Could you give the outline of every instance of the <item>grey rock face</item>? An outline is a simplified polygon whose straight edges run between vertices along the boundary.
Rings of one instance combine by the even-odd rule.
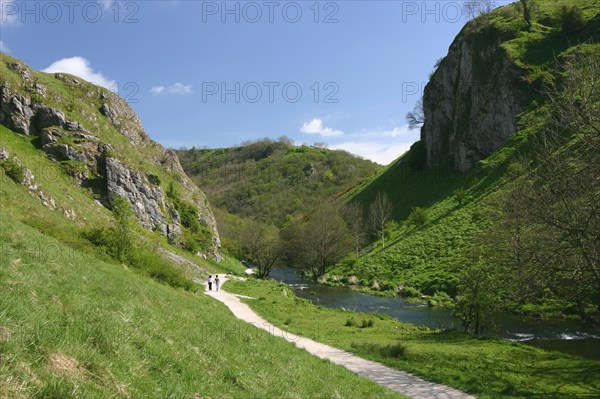
[[[30,108],[31,103],[29,99],[21,95],[11,93],[9,84],[5,83],[0,88],[0,122],[15,132],[27,135],[30,133],[31,121],[34,115],[34,111]]]
[[[149,141],[149,138],[143,128],[142,124],[137,115],[129,106],[126,101],[110,92],[103,92],[102,97],[105,101],[101,106],[100,111],[119,131],[122,134],[129,139],[134,145],[138,145],[145,141]]]
[[[166,228],[167,224],[162,212],[162,208],[165,208],[164,193],[160,187],[152,186],[144,174],[136,172],[130,169],[118,160],[109,156],[106,160],[106,181],[109,198],[116,196],[125,197],[132,205],[134,210],[137,214],[144,227],[151,229],[158,228],[166,233]]]
[[[35,108],[35,113],[36,121],[39,127],[43,129],[44,128],[53,126],[57,126],[62,128],[66,127],[67,121],[65,115],[62,111],[48,107],[42,104],[36,104]]]
[[[69,119],[63,110],[48,106],[38,98],[34,101],[6,82],[0,88],[0,123],[19,134],[39,136],[42,150],[47,153],[49,158],[58,161],[73,161],[79,164],[65,163],[65,170],[80,185],[85,185],[91,178],[104,179],[106,192],[99,190],[100,202],[109,206],[111,198],[117,195],[125,197],[131,204],[144,228],[155,230],[166,236],[173,242],[179,242],[182,231],[180,216],[169,201],[165,201],[164,191],[156,181],[150,181],[146,174],[134,170],[109,153],[114,151],[111,145],[102,141],[80,123]],[[198,209],[198,220],[212,231],[212,251],[208,255],[220,261],[220,242],[215,219],[204,193],[186,176],[175,153],[150,140],[144,130],[138,117],[125,100],[106,90],[98,89],[98,91],[89,91],[87,95],[95,101],[101,100],[100,115],[86,110],[80,110],[89,129],[95,132],[103,124],[110,123],[136,147],[143,148],[148,152],[150,161],[176,177],[181,186],[181,197]],[[54,201],[36,188],[34,179],[31,175],[29,181],[22,184],[41,194],[37,195],[45,206],[54,207]],[[24,80],[31,79],[33,71],[19,64],[14,66]],[[63,74],[55,74],[56,78],[73,85],[82,85],[79,80]],[[30,92],[46,93],[46,87],[35,89],[34,85],[30,85]],[[75,214],[68,211],[64,216],[72,218]],[[0,159],[9,154],[0,151]]]
[[[32,104],[30,99],[20,94],[12,92],[9,83],[4,83],[0,88],[0,123],[6,126],[15,132],[27,135],[34,134],[39,134],[41,130],[50,127],[58,127],[70,131],[75,131],[88,132],[80,123],[68,120],[63,112],[57,109],[49,107],[42,103]]]
[[[520,69],[510,62],[500,45],[501,41],[474,44],[474,34],[466,35],[462,34],[457,37],[443,60],[427,85],[424,92],[423,103],[425,122],[421,130],[421,139],[425,142],[427,150],[427,167],[448,165],[461,171],[466,171],[478,162],[503,146],[516,131],[516,116],[523,111],[529,92],[520,79],[522,73]]]

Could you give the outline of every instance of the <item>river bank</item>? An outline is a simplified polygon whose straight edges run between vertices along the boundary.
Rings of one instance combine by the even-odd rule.
[[[300,276],[290,266],[272,269],[271,277],[275,280],[288,284],[299,297],[307,299],[315,304],[335,309],[344,309],[370,313],[383,314],[405,322],[434,329],[451,330],[462,330],[461,322],[451,314],[451,310],[437,306],[430,306],[401,298],[375,295],[346,287],[321,285]],[[513,341],[526,343],[577,355],[582,355],[592,359],[600,360],[600,333],[597,328],[573,320],[555,319],[541,319],[505,313],[496,316],[496,325],[484,333],[490,337],[497,337]],[[562,341],[571,341],[567,345]]]
[[[294,290],[286,284],[253,279],[243,282],[234,281],[227,283],[227,291],[256,298],[243,300],[257,313],[271,323],[289,331],[356,354],[361,357],[380,362],[394,368],[412,373],[425,379],[453,387],[483,398],[520,398],[546,395],[546,397],[570,397],[596,394],[600,389],[600,382],[596,378],[600,373],[600,362],[557,352],[544,350],[518,342],[494,338],[479,338],[455,331],[437,329],[404,323],[389,315],[338,309],[329,309],[294,294]]]

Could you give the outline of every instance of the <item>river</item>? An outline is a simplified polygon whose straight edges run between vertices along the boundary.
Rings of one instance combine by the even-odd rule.
[[[363,293],[347,287],[334,287],[317,284],[298,275],[293,267],[280,267],[272,270],[270,277],[291,286],[297,295],[325,307],[383,314],[389,315],[402,321],[421,326],[443,329],[462,329],[460,321],[447,309],[408,302],[399,297],[392,298]],[[575,321],[563,320],[544,320],[502,313],[494,318],[496,326],[486,334],[510,340],[519,341],[550,350],[556,350],[593,359],[600,360],[600,330]]]

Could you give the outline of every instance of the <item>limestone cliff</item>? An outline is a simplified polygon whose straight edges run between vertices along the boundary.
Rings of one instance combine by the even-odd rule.
[[[492,23],[485,26],[475,26],[476,20],[467,25],[450,46],[448,54],[440,63],[424,90],[423,107],[425,122],[421,130],[421,139],[426,145],[426,161],[428,168],[449,166],[465,172],[478,162],[503,146],[507,140],[516,130],[516,116],[523,111],[525,106],[531,99],[532,91],[523,81],[524,72],[511,61],[502,45],[507,40],[512,39],[512,34],[498,30]]]
[[[204,241],[198,254],[220,259],[220,242],[215,219],[204,193],[194,185],[184,172],[176,155],[149,138],[136,114],[122,98],[107,90],[91,84],[73,76],[59,73],[50,75],[34,71],[20,61],[2,54],[2,61],[10,72],[0,78],[0,124],[19,134],[33,137],[33,143],[51,159],[61,164],[73,183],[89,191],[97,201],[110,209],[113,196],[122,196],[130,202],[142,226],[167,236],[172,243],[181,243],[183,225],[176,206],[184,204],[188,214],[191,208],[201,226],[202,237],[194,241]],[[165,193],[168,188],[176,187],[177,198],[169,198]]]

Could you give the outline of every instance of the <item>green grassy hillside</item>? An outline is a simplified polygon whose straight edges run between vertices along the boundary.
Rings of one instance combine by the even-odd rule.
[[[502,55],[521,70],[523,80],[530,88],[532,99],[522,114],[517,116],[519,131],[510,138],[503,148],[480,162],[468,172],[460,173],[448,167],[425,168],[426,160],[425,142],[419,141],[405,154],[371,180],[354,188],[346,197],[349,202],[356,201],[367,208],[379,191],[387,193],[394,205],[393,219],[399,224],[390,229],[388,244],[384,249],[373,242],[366,254],[357,259],[349,257],[330,272],[329,281],[349,282],[349,276],[356,276],[361,285],[394,292],[404,289],[405,294],[418,295],[411,287],[427,294],[443,291],[455,294],[458,270],[468,261],[470,253],[479,246],[473,240],[478,233],[494,228],[487,209],[489,200],[511,188],[516,178],[514,161],[519,157],[535,159],[529,139],[550,126],[551,116],[547,93],[550,87],[561,79],[562,65],[566,56],[580,50],[598,54],[600,29],[600,7],[596,1],[581,0],[573,2],[534,1],[534,17],[529,28],[516,4],[503,7],[466,25],[460,35],[483,50],[487,41],[501,40]],[[414,207],[425,208],[427,220],[422,226],[409,223],[405,220]],[[563,10],[580,10],[565,17]]]
[[[3,299],[0,309],[0,391],[5,398],[124,398],[157,397],[191,398],[340,397],[390,398],[399,396],[328,362],[322,361],[284,341],[235,319],[223,305],[204,296],[158,284],[122,266],[105,262],[23,224],[11,216],[3,196],[0,229],[2,248],[0,263],[0,294]]]
[[[381,168],[371,161],[364,160],[345,152],[305,146],[295,146],[281,141],[277,142],[263,140],[238,147],[217,149],[193,149],[176,151],[186,172],[208,195],[213,205],[235,215],[245,218],[254,218],[262,222],[280,227],[295,215],[308,210],[327,198],[338,196],[361,181],[371,176]]]
[[[113,184],[112,188],[128,194],[133,187],[138,192],[128,200],[135,207],[138,217],[153,240],[163,241],[160,236],[169,235],[164,231],[166,226],[176,226],[182,233],[169,236],[169,241],[175,251],[182,247],[218,258],[218,235],[210,207],[204,195],[189,179],[181,169],[175,154],[150,139],[145,132],[138,118],[125,101],[108,90],[67,74],[47,74],[32,70],[21,61],[0,52],[1,122],[2,146],[40,181],[40,189],[51,195],[60,211],[73,210],[69,220],[74,225],[104,224],[110,220],[110,212],[98,204],[110,209],[112,200],[109,183]],[[118,171],[126,174],[109,180],[107,162],[114,159],[121,166],[121,170],[111,170],[114,176]],[[190,219],[198,219],[202,223],[185,223]],[[147,209],[151,201],[156,204],[154,209]]]

